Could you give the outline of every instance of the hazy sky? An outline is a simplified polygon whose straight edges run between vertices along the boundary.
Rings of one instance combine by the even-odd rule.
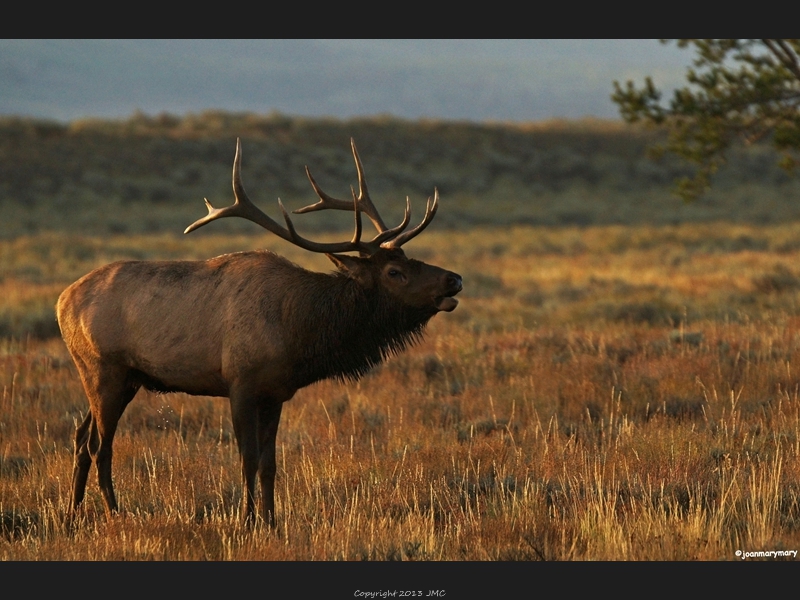
[[[265,113],[277,111],[290,115],[346,117],[381,114],[410,118],[529,121],[552,118],[619,117],[610,97],[613,79],[642,81],[645,75],[652,75],[657,84],[668,89],[681,84],[692,52],[648,40],[0,40],[0,115],[28,115],[65,121],[86,116],[127,117],[137,110],[150,114],[199,112],[208,109]]]

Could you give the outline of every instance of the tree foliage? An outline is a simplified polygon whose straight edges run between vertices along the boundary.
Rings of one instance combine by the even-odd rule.
[[[615,80],[612,100],[619,105],[622,117],[629,122],[647,122],[668,127],[667,143],[652,148],[655,157],[670,151],[699,166],[693,177],[684,177],[678,181],[677,193],[687,200],[694,199],[706,191],[710,184],[710,178],[725,161],[726,153],[734,143],[741,141],[748,144],[767,138],[781,154],[780,165],[790,171],[797,165],[800,140],[800,39],[679,39],[676,44],[682,48],[693,47],[697,54],[685,77],[690,85],[676,90],[668,107],[661,103],[662,94],[648,76],[642,89],[629,80],[624,88]]]

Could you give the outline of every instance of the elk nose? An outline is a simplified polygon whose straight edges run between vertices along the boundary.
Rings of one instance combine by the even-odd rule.
[[[447,286],[451,289],[456,290],[454,291],[459,292],[463,289],[462,283],[462,279],[460,275],[450,272],[452,273],[448,273],[446,280]]]

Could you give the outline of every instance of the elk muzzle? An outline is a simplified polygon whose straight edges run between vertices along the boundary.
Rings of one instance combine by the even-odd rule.
[[[463,285],[461,276],[452,272],[447,272],[445,276],[445,280],[447,292],[442,296],[436,299],[436,307],[438,311],[450,312],[455,309],[458,304],[458,300],[453,297],[463,289]]]

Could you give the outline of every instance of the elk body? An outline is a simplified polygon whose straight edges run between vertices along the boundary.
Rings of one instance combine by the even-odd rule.
[[[329,209],[354,211],[356,232],[350,242],[320,243],[299,237],[281,203],[286,229],[250,203],[240,179],[241,147],[238,139],[233,171],[234,205],[216,210],[205,200],[210,213],[187,228],[186,233],[218,218],[237,216],[252,220],[282,238],[310,251],[326,253],[338,270],[328,274],[308,271],[269,251],[231,253],[204,261],[122,261],[99,268],[68,287],[57,300],[57,318],[65,341],[77,367],[89,401],[89,412],[76,429],[71,505],[73,513],[83,499],[92,461],[96,462],[99,485],[109,514],[118,509],[112,482],[113,439],[122,414],[139,389],[228,397],[242,466],[244,519],[252,523],[256,517],[255,481],[258,474],[261,490],[261,516],[270,526],[275,524],[274,494],[276,437],[283,403],[291,399],[298,389],[325,378],[356,379],[387,357],[419,339],[428,320],[438,312],[453,310],[458,302],[452,297],[463,288],[460,275],[406,257],[400,246],[426,228],[438,208],[438,192],[428,202],[425,216],[419,226],[405,232],[410,214],[408,199],[403,223],[389,230],[370,200],[359,155],[351,141],[361,191],[347,202],[326,195],[306,170],[320,201],[295,212]],[[361,212],[369,216],[379,233],[370,241],[361,241]]]

